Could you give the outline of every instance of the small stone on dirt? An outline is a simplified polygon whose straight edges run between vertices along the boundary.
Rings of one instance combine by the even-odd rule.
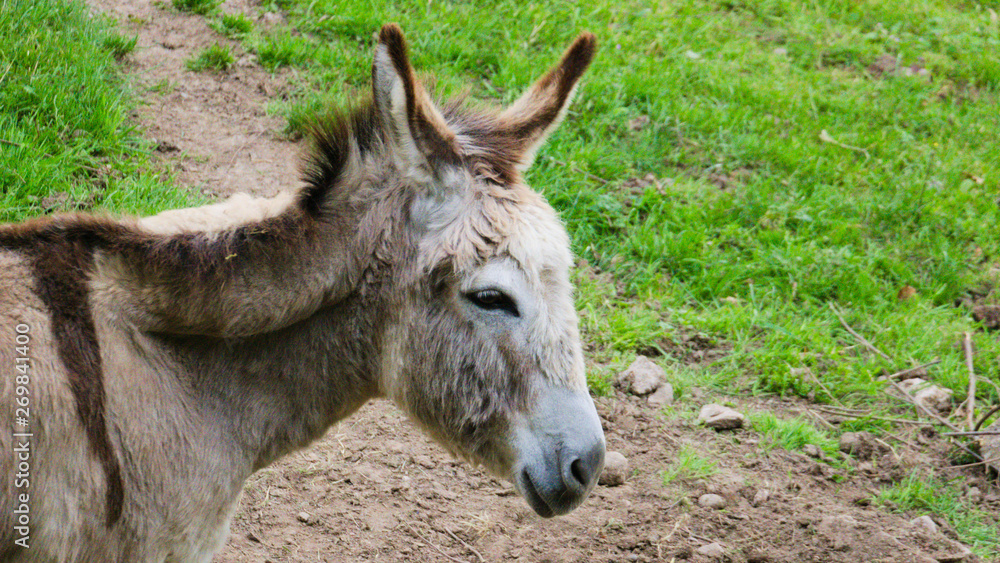
[[[627,388],[632,394],[641,396],[648,395],[660,387],[665,372],[662,368],[645,356],[639,355],[633,363],[625,370],[619,374],[617,380],[622,386]]]
[[[982,503],[984,496],[980,488],[975,486],[971,486],[966,493],[966,498],[970,503],[974,504],[978,504]]]
[[[312,524],[316,522],[315,517],[307,512],[303,511],[298,513],[297,518],[300,522],[307,524]]]
[[[949,389],[943,388],[928,382],[920,378],[914,378],[900,382],[899,386],[912,396],[915,402],[927,409],[945,414],[951,412],[952,396],[953,392]]]
[[[710,428],[718,430],[732,429],[741,428],[744,423],[744,416],[738,412],[730,408],[716,404],[707,404],[702,407],[698,419],[701,423]]]
[[[984,435],[979,437],[977,441],[981,454],[986,461],[986,465],[994,471],[1000,474],[1000,443],[1000,435]],[[988,431],[1000,432],[1000,421],[999,421],[982,430]]]
[[[662,382],[656,391],[649,395],[647,401],[650,406],[658,407],[672,404],[674,399],[674,391],[672,385],[667,382]]]
[[[696,550],[696,553],[703,556],[718,560],[722,560],[725,556],[725,551],[721,544],[714,542],[701,547]]]
[[[930,536],[934,536],[938,534],[939,530],[937,525],[929,515],[924,515],[910,521],[910,525],[918,532],[922,532]]]
[[[698,503],[701,507],[719,510],[725,508],[727,504],[727,502],[724,497],[716,494],[709,493],[699,496]]]
[[[604,469],[599,479],[599,485],[612,487],[624,484],[628,470],[628,460],[620,453],[616,451],[610,451],[606,453]]]
[[[769,500],[770,496],[770,491],[763,489],[761,489],[756,492],[752,501],[752,505],[756,507],[761,505],[765,503]]]
[[[813,444],[806,444],[802,447],[803,453],[809,457],[815,459],[824,459],[825,455],[823,451],[817,446]]]
[[[869,460],[879,449],[879,445],[876,441],[874,435],[869,432],[846,432],[839,437],[839,450],[862,460]]]

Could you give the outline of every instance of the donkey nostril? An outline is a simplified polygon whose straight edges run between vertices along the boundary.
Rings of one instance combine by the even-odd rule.
[[[570,466],[570,471],[572,476],[578,484],[585,486],[588,482],[588,480],[583,463],[580,459],[575,459]]]

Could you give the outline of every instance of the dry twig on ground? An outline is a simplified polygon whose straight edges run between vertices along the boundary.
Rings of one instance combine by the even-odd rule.
[[[876,353],[884,359],[891,362],[893,358],[891,358],[876,347],[872,343],[856,332],[850,327],[839,312],[835,305],[831,302],[829,305],[831,310],[837,317],[840,321],[843,327],[863,345],[871,351]]]
[[[965,355],[965,361],[969,376],[968,395],[966,407],[967,411],[967,427],[970,431],[975,429],[975,419],[974,415],[975,411],[976,377],[973,362],[973,356],[974,352],[970,333],[965,331],[963,341],[963,348]]]

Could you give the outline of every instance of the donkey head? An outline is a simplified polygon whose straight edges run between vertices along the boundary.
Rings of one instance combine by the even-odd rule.
[[[440,110],[425,93],[410,64],[402,31],[394,24],[382,28],[373,67],[374,104],[393,174],[406,193],[405,243],[408,249],[400,295],[387,330],[381,389],[434,437],[455,454],[482,465],[497,475],[509,479],[536,512],[546,517],[569,512],[586,497],[602,470],[605,450],[603,431],[587,388],[569,274],[571,263],[568,237],[553,208],[524,184],[520,173],[531,163],[535,151],[563,116],[578,80],[594,56],[595,40],[591,34],[580,35],[557,64],[507,110],[492,112],[450,106]]]

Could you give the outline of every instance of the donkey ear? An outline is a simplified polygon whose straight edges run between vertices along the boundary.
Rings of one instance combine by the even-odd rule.
[[[407,45],[400,27],[395,23],[383,26],[380,32],[372,72],[374,101],[383,124],[383,129],[404,174],[424,183],[433,177],[438,166],[458,160],[454,134],[415,76],[413,69],[409,61]]]
[[[563,117],[575,91],[578,81],[593,59],[596,49],[596,37],[588,32],[581,33],[564,54],[560,62],[553,67],[513,104],[500,114],[500,121],[503,127],[515,142],[519,144],[522,152],[517,167],[522,171],[528,168],[534,159],[535,154],[547,137],[556,127]]]

